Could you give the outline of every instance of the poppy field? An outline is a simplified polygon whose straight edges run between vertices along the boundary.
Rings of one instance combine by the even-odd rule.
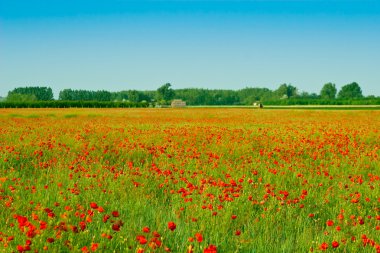
[[[259,252],[380,252],[380,111],[350,110],[269,110],[226,108],[142,109],[0,109],[0,252]]]

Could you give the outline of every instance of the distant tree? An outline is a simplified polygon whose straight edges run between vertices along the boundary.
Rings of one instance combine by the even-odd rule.
[[[343,86],[339,92],[338,94],[338,98],[343,99],[352,99],[361,98],[363,97],[361,88],[360,87],[358,83],[354,82]]]
[[[136,90],[130,90],[127,92],[128,98],[128,100],[132,102],[137,102],[141,101],[140,94],[140,92]]]
[[[94,102],[95,101],[111,101],[112,94],[111,93],[111,92],[103,90],[98,91],[92,92]]]
[[[48,101],[53,100],[53,93],[51,88],[49,87],[18,87],[20,88],[16,88],[13,90],[8,92],[8,96],[15,94],[30,95],[31,95],[35,96],[36,100]]]
[[[108,91],[103,90],[97,91],[81,90],[77,90],[65,89],[59,92],[59,100],[74,101],[111,101],[112,99],[112,93]]]
[[[73,90],[69,89],[63,89],[65,90],[61,90],[59,94],[59,100],[67,100],[65,101],[76,100],[73,97]]]
[[[297,94],[297,88],[289,84],[283,84],[279,86],[279,88],[275,91],[276,95],[280,98],[286,98],[295,97]]]
[[[320,92],[320,95],[322,99],[335,99],[337,91],[335,84],[331,83],[325,83]]]
[[[237,91],[237,93],[239,98],[239,102],[240,104],[251,105],[255,102],[260,101],[265,101],[265,99],[269,99],[273,96],[273,92],[270,90],[266,88],[247,88],[249,87],[242,89]]]
[[[169,100],[173,99],[173,98],[175,94],[174,90],[171,88],[171,84],[170,83],[166,83],[157,89],[157,94],[158,98],[156,99],[161,100],[169,101]]]
[[[310,95],[309,93],[309,98],[317,99],[320,97],[315,93],[311,93]]]
[[[37,99],[35,95],[28,94],[12,93],[8,95],[6,99],[7,102],[26,102],[37,101]]]

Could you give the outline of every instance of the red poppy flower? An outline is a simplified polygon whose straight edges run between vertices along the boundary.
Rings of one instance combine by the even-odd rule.
[[[86,228],[86,223],[84,221],[80,221],[82,222],[79,222],[79,226],[83,232]]]
[[[24,252],[24,247],[20,245],[19,246],[18,244],[17,249],[19,252]]]
[[[103,218],[103,222],[106,223],[110,217],[110,215],[104,215]]]
[[[203,241],[203,237],[201,233],[196,233],[195,236],[196,240],[200,243]]]
[[[120,231],[120,226],[117,224],[113,224],[112,226],[112,230],[116,231]]]
[[[147,241],[146,237],[142,235],[138,235],[136,238],[137,242],[138,240],[141,245],[142,243],[142,245],[147,243]]]
[[[92,243],[91,247],[91,251],[94,251],[92,252],[96,251],[99,245],[98,243]]]
[[[174,231],[176,228],[176,224],[174,222],[170,221],[169,223],[168,221],[168,228],[172,231]]]
[[[332,247],[335,248],[337,248],[339,246],[339,242],[335,241],[332,242]]]
[[[96,202],[91,202],[90,205],[91,208],[94,209],[98,208],[98,204],[94,203]]]
[[[217,248],[216,246],[211,244],[212,245],[210,245],[206,248],[204,249],[204,253],[217,253]]]
[[[327,250],[328,246],[329,245],[325,242],[323,242],[320,246],[320,248],[322,251]]]

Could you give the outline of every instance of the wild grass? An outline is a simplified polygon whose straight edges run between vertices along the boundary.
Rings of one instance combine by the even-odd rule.
[[[0,251],[9,252],[25,251],[54,252],[198,252],[318,252],[323,250],[341,252],[379,252],[380,234],[379,186],[380,111],[251,110],[243,109],[187,109],[65,109],[7,110],[9,117],[0,117]],[[175,222],[175,230],[168,222]]]

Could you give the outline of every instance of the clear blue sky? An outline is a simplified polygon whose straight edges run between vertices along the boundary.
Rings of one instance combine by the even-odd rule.
[[[264,87],[275,89],[282,83],[291,83],[301,90],[318,93],[325,82],[335,82],[338,88],[345,84],[355,81],[359,83],[365,95],[380,95],[380,0],[346,1],[342,0],[252,1],[196,1],[60,0],[0,0],[0,96],[5,96],[10,89],[22,86],[51,86],[57,98],[59,90],[66,88],[116,91],[129,89],[154,90],[169,81],[175,89],[189,87],[235,89],[247,87]]]

